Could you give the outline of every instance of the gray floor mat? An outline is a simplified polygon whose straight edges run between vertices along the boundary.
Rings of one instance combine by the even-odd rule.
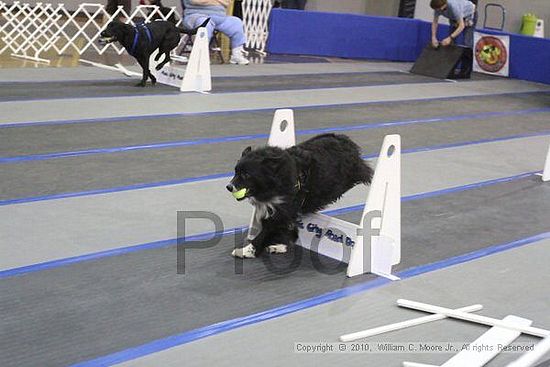
[[[212,93],[221,92],[266,91],[318,88],[325,88],[378,85],[439,82],[441,80],[406,73],[392,72],[373,72],[371,73],[346,73],[303,75],[256,76],[248,77],[215,77],[212,82],[213,88]],[[139,81],[135,79],[121,79],[119,80],[81,81],[29,83],[2,83],[0,91],[0,102],[28,100],[68,98],[79,98],[129,96],[164,94],[174,94],[181,93],[176,89],[159,83],[154,87],[149,84],[144,88],[133,86]]]
[[[261,134],[267,135],[274,110],[220,113],[117,119],[79,123],[36,125],[21,125],[13,127],[0,127],[0,158],[5,157],[68,151],[157,143],[185,140]],[[550,108],[550,93],[525,93],[495,96],[464,97],[438,100],[394,102],[295,109],[296,130],[316,129],[400,121],[410,121],[435,118],[459,116],[471,114],[492,114],[496,105],[502,106],[501,112],[505,113],[523,110]],[[516,119],[520,121],[523,117],[517,114]]]
[[[285,275],[276,274],[268,270],[261,259],[244,262],[244,274],[234,274],[235,262],[229,255],[233,244],[233,237],[226,237],[214,248],[188,250],[186,256],[186,275],[176,275],[176,253],[174,247],[144,251],[81,263],[5,279],[0,284],[0,365],[5,366],[52,366],[65,365],[111,353],[188,330],[264,310],[372,279],[371,274],[349,280],[341,273],[332,275],[315,270],[307,252],[303,253],[302,261],[293,273]],[[547,231],[547,224],[540,220],[550,209],[550,187],[541,183],[538,177],[530,178],[423,200],[404,202],[403,207],[403,260],[397,269],[405,269]],[[290,262],[294,253],[283,256],[270,256],[273,265],[281,267]],[[358,221],[361,212],[353,212],[341,217],[347,220]],[[335,262],[324,258],[324,264],[334,268]]]
[[[0,200],[92,190],[202,176],[230,172],[244,148],[249,145],[260,146],[265,144],[267,138],[263,137],[259,139],[213,144],[149,150],[144,150],[26,162],[1,164],[0,180],[3,184],[0,188]],[[456,122],[399,126],[346,132],[350,136],[363,148],[364,154],[377,154],[383,137],[387,134],[401,134],[404,149],[450,144],[543,132],[548,130],[547,120],[549,113],[524,115],[519,121],[517,116],[495,117],[479,120],[463,120]],[[303,135],[298,137],[299,142],[313,135]]]

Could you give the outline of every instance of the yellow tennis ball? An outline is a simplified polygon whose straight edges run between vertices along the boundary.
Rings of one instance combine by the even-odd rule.
[[[246,196],[247,192],[247,190],[248,189],[244,188],[240,190],[232,193],[232,194],[235,198],[236,199],[242,199]]]

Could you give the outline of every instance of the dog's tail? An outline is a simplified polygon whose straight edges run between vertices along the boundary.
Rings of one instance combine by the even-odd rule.
[[[189,35],[194,35],[197,33],[198,29],[202,27],[206,27],[206,26],[210,20],[210,18],[207,18],[202,24],[195,28],[191,29],[186,29],[181,27],[177,27],[178,31],[181,33]]]
[[[347,136],[338,134],[333,134],[334,137],[342,142],[344,147],[348,148],[350,153],[349,158],[352,163],[351,171],[352,171],[355,178],[356,183],[362,183],[370,186],[374,173],[374,171],[369,164],[369,163],[362,159],[361,154],[361,148],[353,141]]]
[[[363,161],[358,165],[357,175],[357,179],[358,183],[364,183],[362,184],[370,185],[372,181],[372,178],[374,174],[374,172],[370,165],[367,162]]]

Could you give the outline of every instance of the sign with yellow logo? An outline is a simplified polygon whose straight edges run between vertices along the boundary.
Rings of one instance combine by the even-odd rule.
[[[509,77],[509,47],[510,41],[508,36],[492,35],[476,32],[474,36],[474,71],[489,74]]]

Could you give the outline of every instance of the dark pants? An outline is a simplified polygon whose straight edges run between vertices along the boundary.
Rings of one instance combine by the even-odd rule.
[[[282,8],[293,9],[304,10],[307,0],[282,0],[281,2]]]
[[[464,31],[463,29],[464,44],[468,49],[464,53],[461,59],[461,66],[460,77],[470,77],[471,73],[473,69],[473,58],[474,38],[474,34],[477,23],[477,10],[473,19],[473,24],[465,27]],[[458,26],[458,23],[453,21],[450,27],[450,34],[454,33]]]

